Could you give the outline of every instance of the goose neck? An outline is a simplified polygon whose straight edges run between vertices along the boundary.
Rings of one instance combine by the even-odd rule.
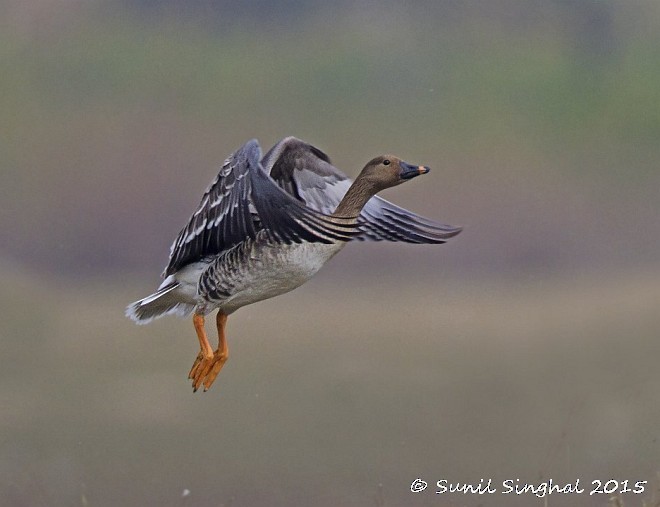
[[[353,183],[335,210],[334,216],[339,217],[355,217],[359,215],[362,209],[371,198],[376,194],[377,190],[373,185],[365,179],[358,177]]]

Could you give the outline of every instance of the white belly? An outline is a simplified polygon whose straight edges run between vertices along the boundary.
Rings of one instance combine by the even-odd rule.
[[[330,244],[310,243],[304,242],[299,244],[285,245],[280,244],[255,246],[250,252],[249,258],[239,266],[222,270],[221,276],[229,294],[213,305],[229,314],[241,307],[291,291],[307,281],[333,256],[345,246],[344,242]]]

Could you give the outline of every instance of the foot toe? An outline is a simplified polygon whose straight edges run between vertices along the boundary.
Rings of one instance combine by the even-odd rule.
[[[203,384],[205,392],[209,389],[215,381],[219,373],[227,360],[227,354],[216,351],[212,357],[207,359],[203,357],[197,359],[190,372],[189,377],[193,382],[193,391],[196,392]]]
[[[192,379],[194,378],[198,368],[202,361],[203,357],[202,353],[200,352],[197,357],[188,375],[188,379]]]

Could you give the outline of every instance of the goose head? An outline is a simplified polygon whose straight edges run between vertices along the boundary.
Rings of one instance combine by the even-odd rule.
[[[368,162],[357,178],[365,181],[377,192],[384,189],[398,185],[419,175],[428,173],[430,169],[429,167],[410,164],[393,155],[381,155]]]
[[[373,159],[367,163],[345,195],[335,211],[335,216],[346,217],[356,217],[370,198],[382,190],[398,185],[419,175],[428,173],[430,169],[425,166],[418,166],[407,163],[392,155],[383,155]]]

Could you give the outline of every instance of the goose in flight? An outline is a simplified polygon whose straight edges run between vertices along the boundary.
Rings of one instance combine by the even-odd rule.
[[[196,392],[202,385],[205,391],[209,389],[228,358],[228,349],[225,329],[228,316],[244,306],[291,291],[306,282],[351,240],[394,241],[439,245],[460,232],[461,228],[440,224],[399,207],[375,195],[379,191],[402,183],[429,171],[428,167],[409,164],[392,155],[383,155],[369,161],[354,181],[332,165],[322,150],[293,137],[288,137],[279,142],[261,158],[261,148],[256,140],[249,141],[226,159],[219,173],[205,192],[197,209],[172,244],[168,264],[163,273],[164,279],[156,292],[127,306],[126,315],[141,325],[165,315],[191,316],[201,349],[188,375]],[[218,348],[211,347],[205,331],[205,316],[217,309]]]

